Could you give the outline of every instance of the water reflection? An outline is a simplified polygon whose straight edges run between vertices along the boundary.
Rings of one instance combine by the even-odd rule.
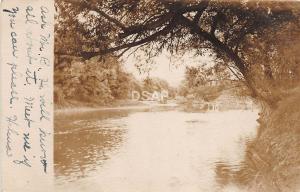
[[[124,122],[119,121],[119,119],[128,115],[128,111],[100,111],[95,113],[96,112],[79,113],[70,115],[56,116],[55,123],[55,160],[55,171],[57,179],[63,178],[63,181],[73,181],[79,178],[87,176],[91,172],[96,170],[105,160],[109,159],[109,154],[118,148],[121,144],[126,131]],[[114,115],[114,120],[109,118]]]
[[[127,126],[125,119],[130,113],[139,112],[155,112],[171,110],[174,108],[172,107],[160,107],[158,108],[140,108],[112,110],[104,110],[81,112],[56,114],[55,119],[55,132],[54,143],[55,141],[54,151],[55,173],[58,183],[62,183],[68,181],[75,181],[80,178],[83,178],[90,175],[94,172],[107,160],[117,152],[126,136]]]
[[[256,136],[256,123],[257,113],[249,111],[235,111],[200,113],[189,113],[173,109],[154,108],[145,110],[124,110],[91,112],[69,116],[62,115],[56,119],[55,152],[56,174],[59,185],[56,191],[94,191],[117,192],[121,190],[142,192],[207,191],[220,191],[229,182],[232,170],[238,170],[237,165],[241,165],[242,161],[245,156],[246,143]]]

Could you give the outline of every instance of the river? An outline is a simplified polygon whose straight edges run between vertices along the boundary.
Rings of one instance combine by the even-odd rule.
[[[257,111],[245,110],[198,112],[186,112],[174,107],[145,108],[98,110],[75,113],[60,113],[55,116],[55,152],[54,157],[55,165],[56,191],[71,192],[81,192],[85,191],[92,192],[177,192],[242,191],[236,185],[221,185],[228,175],[222,173],[219,168],[226,165],[226,169],[238,169],[245,155],[246,143],[256,136],[257,122]]]

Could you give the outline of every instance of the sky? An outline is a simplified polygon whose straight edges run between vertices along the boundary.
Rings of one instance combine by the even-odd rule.
[[[164,52],[156,58],[154,59],[153,68],[150,72],[150,77],[157,77],[166,80],[170,85],[175,87],[179,86],[182,80],[184,80],[184,75],[186,66],[196,66],[205,63],[209,63],[213,62],[211,57],[207,55],[203,56],[199,56],[196,58],[191,54],[187,54],[182,57],[178,59],[170,58],[170,55],[166,52]],[[123,58],[125,62],[125,67],[124,67],[126,71],[132,73],[137,79],[141,80],[147,77],[147,73],[141,74],[140,75],[139,71],[135,65],[135,64],[139,62],[135,59],[133,55],[129,55],[131,56],[126,56]]]

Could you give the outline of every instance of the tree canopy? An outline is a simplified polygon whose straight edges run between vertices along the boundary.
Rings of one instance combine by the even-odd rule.
[[[244,82],[251,92],[252,96],[256,97],[271,105],[275,104],[282,96],[283,91],[277,87],[276,81],[282,81],[282,77],[293,82],[297,80],[299,71],[299,56],[293,52],[299,48],[299,19],[300,3],[294,2],[266,1],[219,1],[197,0],[100,0],[56,0],[57,16],[55,54],[60,55],[70,55],[88,59],[97,56],[112,53],[120,56],[129,50],[142,49],[150,58],[165,50],[177,55],[192,51],[196,55],[200,55],[206,52],[212,52],[217,59],[222,60],[222,65],[227,67],[236,78]],[[292,47],[289,53],[285,51],[288,46]],[[287,45],[286,42],[294,42],[294,44]],[[285,61],[287,54],[289,61]],[[284,68],[285,73],[279,68]]]

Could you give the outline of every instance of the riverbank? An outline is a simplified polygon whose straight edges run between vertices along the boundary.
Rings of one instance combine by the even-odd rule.
[[[109,110],[113,110],[113,109],[117,110],[128,109],[138,109],[149,108],[152,106],[143,105],[139,105],[141,106],[128,106],[110,107],[77,107],[65,108],[55,109],[55,114],[70,113],[79,113],[93,111]]]
[[[300,113],[299,109],[300,97],[300,87],[290,93],[287,97],[280,102],[275,110],[265,111],[260,120],[260,127],[258,136],[248,147],[247,153],[245,161],[245,166],[243,170],[241,170],[240,175],[250,174],[250,182],[245,182],[251,185],[251,190],[264,191],[298,191],[300,188],[299,178],[300,180],[300,155],[299,151],[300,147]]]
[[[55,115],[67,113],[69,114],[87,112],[97,111],[110,110],[119,110],[138,109],[150,109],[154,107],[174,107],[178,105],[176,103],[172,103],[162,104],[154,102],[148,102],[127,100],[125,101],[123,100],[110,105],[102,106],[104,105],[93,105],[85,104],[81,103],[77,105],[61,106],[56,106],[55,109]]]
[[[217,175],[224,183],[229,184],[230,180],[244,187],[248,191],[275,192],[290,191],[288,192],[297,191],[300,189],[300,185],[299,181],[300,177],[300,155],[299,151],[300,147],[300,113],[299,109],[300,97],[300,88],[294,90],[284,99],[278,103],[278,107],[276,109],[264,108],[260,113],[258,133],[257,137],[247,144],[245,159],[243,163],[243,167],[239,170],[235,172],[229,172],[225,165],[224,168],[219,168],[218,172],[222,174]],[[225,178],[224,180],[221,175],[232,175],[231,179]]]
[[[78,113],[90,111],[106,110],[113,109],[120,109],[134,107],[134,108],[141,107],[145,107],[145,104],[142,103],[138,101],[126,100],[119,100],[112,103],[106,105],[102,105],[95,103],[87,103],[75,101],[62,105],[55,105],[55,114],[68,113]]]

